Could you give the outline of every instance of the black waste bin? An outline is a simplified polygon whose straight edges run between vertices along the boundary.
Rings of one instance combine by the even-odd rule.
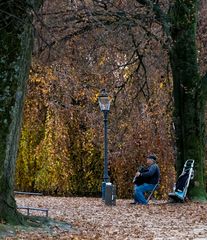
[[[115,185],[111,184],[113,183],[107,182],[105,186],[105,204],[109,206],[115,206],[116,204],[116,189]]]

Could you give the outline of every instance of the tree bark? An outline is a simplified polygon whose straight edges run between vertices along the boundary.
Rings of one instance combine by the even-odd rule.
[[[199,74],[196,43],[196,29],[197,11],[198,13],[197,4],[198,4],[196,0],[189,1],[185,0],[177,0],[170,14],[172,23],[171,27],[172,47],[170,51],[170,58],[173,77],[174,89],[173,89],[175,109],[174,112],[174,120],[176,131],[177,156],[176,163],[177,174],[180,174],[187,159],[195,159],[195,176],[194,181],[189,190],[189,195],[192,199],[201,200],[206,200],[206,194],[204,176],[205,146],[205,103],[206,99],[202,85],[202,80]]]
[[[31,57],[33,33],[31,20],[32,21],[30,14],[28,12],[26,1],[18,1],[18,3],[15,1],[6,2],[1,4],[0,25],[1,29],[0,42],[0,53],[1,57],[0,62],[0,137],[0,220],[16,224],[22,223],[23,219],[22,214],[18,213],[13,191],[15,172],[16,159],[20,132],[24,97],[25,93],[26,83],[28,76]]]

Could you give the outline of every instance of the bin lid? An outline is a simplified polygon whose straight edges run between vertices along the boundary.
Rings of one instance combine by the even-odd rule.
[[[107,182],[106,185],[112,185],[112,183],[111,182]]]

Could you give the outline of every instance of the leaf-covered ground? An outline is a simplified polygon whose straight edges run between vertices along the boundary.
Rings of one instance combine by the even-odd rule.
[[[95,198],[83,198],[36,196],[28,197],[16,197],[19,206],[28,206],[45,208],[49,208],[49,217],[66,222],[72,226],[67,228],[56,225],[51,226],[50,233],[44,230],[38,228],[34,230],[21,230],[17,231],[16,236],[6,237],[3,239],[97,239],[110,240],[108,239],[131,240],[139,239],[150,240],[190,240],[207,239],[207,203],[194,203],[190,202],[182,204],[173,204],[165,202],[151,202],[148,206],[130,205],[131,200],[116,200],[116,206],[111,207],[105,206],[101,199]],[[44,215],[43,213],[33,212],[36,215]]]

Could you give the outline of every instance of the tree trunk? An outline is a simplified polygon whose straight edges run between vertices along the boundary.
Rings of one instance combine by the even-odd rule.
[[[5,3],[1,3],[0,25],[1,29],[0,42],[0,53],[1,57],[0,62],[0,137],[0,220],[16,224],[22,223],[23,219],[20,213],[18,213],[16,203],[14,198],[13,189],[15,173],[15,165],[18,147],[18,144],[20,132],[24,97],[27,78],[30,64],[31,56],[33,33],[32,29],[31,18],[28,14],[25,1],[5,1]]]
[[[197,59],[196,38],[197,3],[196,0],[189,1],[183,0],[177,0],[171,12],[172,27],[171,32],[173,43],[170,54],[170,58],[173,76],[174,88],[174,102],[175,106],[174,117],[176,132],[177,154],[176,165],[178,175],[180,174],[187,159],[195,159],[195,176],[194,181],[189,190],[189,196],[194,199],[201,200],[206,199],[206,195],[204,177],[205,145],[205,120],[204,116],[205,108],[205,96],[203,91],[201,78],[199,74]]]

